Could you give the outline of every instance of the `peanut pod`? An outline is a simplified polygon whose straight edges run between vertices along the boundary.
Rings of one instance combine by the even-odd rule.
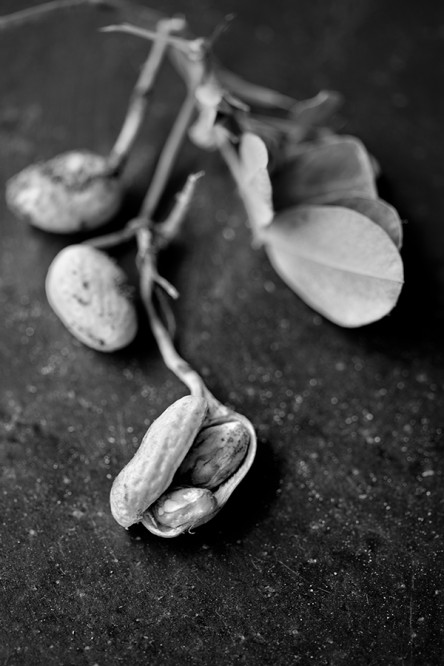
[[[224,408],[215,416],[204,397],[186,396],[172,404],[148,429],[136,454],[116,478],[111,489],[111,510],[115,520],[125,528],[140,521],[153,534],[168,538],[174,537],[208,521],[222,508],[251,466],[256,452],[256,435],[251,423],[241,415]],[[174,481],[177,472],[201,431],[205,431],[209,427],[234,422],[240,422],[248,434],[248,447],[240,464],[214,489],[177,486]]]
[[[26,220],[32,225],[45,231],[59,233],[74,233],[95,229],[108,222],[119,210],[123,196],[122,186],[116,176],[109,173],[106,159],[99,155],[85,151],[70,151],[45,162],[40,162],[24,169],[9,180],[6,187],[6,200],[9,207],[18,218]]]
[[[48,302],[54,311],[69,331],[84,344],[99,351],[111,352],[126,346],[134,339],[138,327],[136,310],[131,298],[124,271],[106,254],[100,250],[86,245],[76,244],[67,247],[57,254],[49,268],[45,285]]]

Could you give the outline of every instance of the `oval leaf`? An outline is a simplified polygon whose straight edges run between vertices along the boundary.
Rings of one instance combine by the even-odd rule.
[[[402,222],[395,208],[384,201],[380,199],[369,199],[361,197],[351,197],[332,202],[335,205],[351,209],[369,218],[379,226],[387,233],[398,249],[402,246],[403,233]]]
[[[299,206],[279,214],[263,234],[266,251],[274,268],[287,285],[313,308],[335,323],[347,327],[356,327],[368,324],[385,316],[396,305],[403,283],[403,265],[398,250],[385,232],[368,218],[352,210],[331,206]]]
[[[348,135],[339,135],[335,132],[328,128],[324,127],[318,129],[318,133],[317,140],[323,143],[337,143],[342,141],[345,139],[354,139],[355,137]],[[381,165],[374,155],[367,152],[373,172],[374,178],[377,179],[381,175],[382,171]]]
[[[274,184],[277,199],[280,209],[300,204],[313,203],[328,203],[343,197],[358,196],[366,198],[377,198],[374,172],[370,158],[363,144],[357,139],[353,137],[339,137],[333,141],[328,141],[317,144],[309,144],[303,151],[299,146],[298,151],[282,168]]]

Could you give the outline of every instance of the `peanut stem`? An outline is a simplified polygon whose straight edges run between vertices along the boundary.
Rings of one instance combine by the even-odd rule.
[[[200,374],[192,368],[190,364],[179,355],[166,328],[159,317],[151,298],[145,298],[142,292],[142,298],[148,317],[152,331],[165,364],[175,375],[179,380],[187,386],[191,395],[206,398],[212,418],[226,416],[230,410],[219,402],[208,389]],[[143,270],[141,273],[141,279],[143,279]],[[141,284],[141,292],[144,291]]]
[[[88,239],[84,243],[100,249],[108,249],[116,246],[133,239],[141,226],[146,226],[146,222],[137,218],[130,222],[124,227],[118,231],[105,234]]]
[[[124,164],[133,145],[146,113],[150,95],[168,45],[168,35],[170,31],[182,29],[185,24],[183,19],[172,19],[159,21],[152,48],[143,66],[131,96],[126,116],[118,137],[110,153],[108,160],[111,171],[119,172]]]
[[[162,16],[159,12],[140,6],[130,3],[125,0],[53,0],[36,6],[11,13],[0,18],[0,31],[20,27],[34,20],[38,20],[55,11],[69,9],[81,6],[103,7],[113,9],[121,12],[126,16],[133,16],[139,20],[152,24],[160,20]]]
[[[228,167],[241,195],[244,206],[247,212],[250,223],[253,225],[252,230],[255,241],[258,241],[259,231],[254,224],[254,215],[250,215],[249,199],[250,195],[247,190],[241,168],[239,159],[228,138],[224,138],[219,143],[219,151]]]
[[[171,211],[166,219],[157,225],[155,232],[156,234],[156,247],[160,249],[169,243],[176,236],[187,213],[194,193],[197,181],[203,176],[203,172],[198,172],[189,175],[183,188],[176,197],[176,201]]]
[[[179,380],[187,386],[191,394],[198,397],[203,397],[207,400],[212,416],[222,416],[230,411],[216,399],[206,386],[204,381],[198,372],[193,369],[179,354],[166,327],[161,320],[154,305],[152,298],[153,286],[157,273],[155,263],[155,254],[151,244],[151,232],[146,229],[140,229],[137,235],[140,290],[141,298],[149,320],[150,326],[165,364],[176,376]]]
[[[160,199],[182,143],[191,120],[195,105],[195,95],[193,90],[189,90],[187,94],[180,110],[178,114],[158,160],[155,172],[141,209],[141,217],[147,219],[151,219]]]
[[[123,23],[121,24],[109,25],[101,29],[101,31],[106,33],[117,32],[129,34],[139,37],[146,40],[155,41],[157,38],[157,32],[154,30],[138,27],[128,23]],[[180,37],[168,35],[164,38],[168,45],[174,46],[180,50],[187,52],[193,46],[193,41]],[[185,28],[185,21],[183,26]]]
[[[42,4],[35,7],[25,9],[6,15],[0,19],[0,30],[18,27],[27,23],[28,21],[37,20],[43,16],[55,10],[66,9],[83,5],[90,4],[89,0],[55,0],[55,1]]]
[[[153,304],[151,299],[145,299],[144,303],[148,316],[153,334],[155,338],[164,362],[167,367],[188,387],[192,395],[206,397],[208,391],[201,377],[178,353],[174,346],[166,328],[161,321]]]
[[[143,303],[146,310],[152,331],[165,364],[189,389],[192,395],[199,396],[205,396],[209,393],[201,377],[178,353],[166,328],[158,315],[152,300],[152,285],[153,257],[147,254],[138,234],[138,241],[139,248],[142,254],[140,262],[140,291]]]
[[[141,228],[149,228],[153,233],[155,237],[154,245],[156,246],[156,250],[164,248],[177,234],[189,208],[195,189],[197,181],[203,176],[203,172],[199,172],[189,175],[183,188],[177,196],[176,201],[171,211],[166,219],[160,223],[156,225],[148,218],[138,217],[132,220],[124,227],[118,231],[105,234],[88,239],[84,243],[100,249],[108,249],[115,246],[133,239]]]

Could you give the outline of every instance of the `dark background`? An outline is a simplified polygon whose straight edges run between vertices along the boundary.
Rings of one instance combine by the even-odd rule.
[[[126,532],[113,521],[107,501],[112,480],[134,451],[148,424],[186,390],[163,365],[146,323],[132,347],[114,355],[101,355],[77,343],[50,310],[44,292],[44,277],[54,255],[73,239],[44,234],[13,218],[1,197],[1,399],[1,663],[7,665],[218,664],[442,664],[443,588],[442,494],[444,278],[444,9],[441,1],[372,0],[154,1],[149,5],[168,13],[184,12],[195,35],[208,35],[229,11],[237,13],[230,29],[217,43],[216,53],[225,65],[246,78],[302,99],[328,87],[344,94],[341,131],[359,136],[383,166],[380,194],[396,206],[406,223],[403,251],[406,283],[395,311],[381,322],[356,330],[341,329],[318,316],[277,279],[262,250],[252,248],[244,211],[220,157],[186,146],[174,171],[173,190],[193,167],[206,169],[180,241],[163,260],[163,271],[182,293],[176,308],[180,352],[202,373],[216,396],[253,420],[260,446],[254,467],[218,517],[192,535],[163,541],[136,527]],[[97,28],[116,19],[92,9],[77,9],[0,36],[0,183],[32,162],[76,147],[107,153],[117,133],[135,77],[148,49],[146,42],[126,36],[97,34]],[[126,173],[129,195],[125,214],[134,213],[183,94],[183,85],[166,65],[149,117]],[[0,1],[1,14],[30,5],[23,0]],[[132,266],[133,250],[127,245],[118,256],[124,266]]]

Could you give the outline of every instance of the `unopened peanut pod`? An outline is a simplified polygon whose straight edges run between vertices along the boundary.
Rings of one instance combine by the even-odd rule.
[[[122,187],[117,177],[109,173],[106,158],[86,151],[71,151],[60,155],[46,162],[41,162],[27,167],[9,180],[6,187],[6,200],[9,207],[18,218],[26,220],[32,225],[48,232],[65,233],[74,233],[96,229],[109,221],[119,210],[123,196]]]
[[[111,352],[126,347],[134,338],[137,331],[137,316],[135,307],[131,297],[125,273],[106,253],[90,246],[77,244],[69,246],[58,253],[49,268],[45,284],[48,301],[54,311],[69,331],[84,344],[98,351]]]

